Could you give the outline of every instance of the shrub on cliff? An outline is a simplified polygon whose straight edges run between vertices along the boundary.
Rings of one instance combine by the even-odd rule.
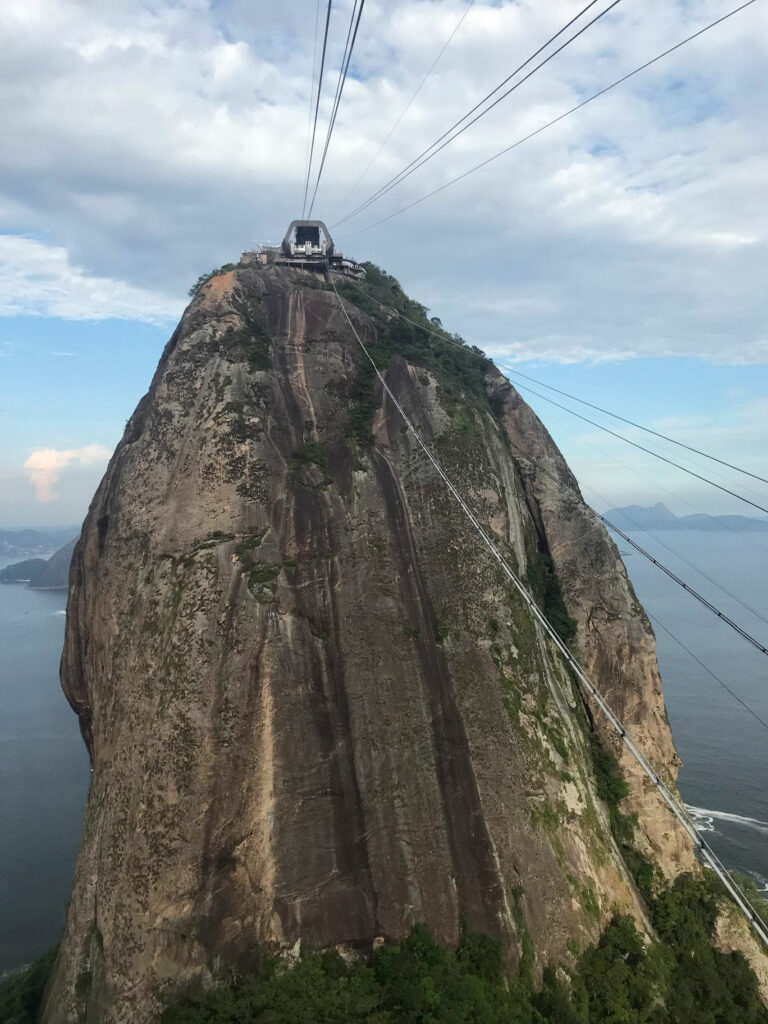
[[[164,1011],[161,1024],[303,1024],[310,1021],[314,1024],[392,1024],[410,1022],[428,1024],[547,1024],[533,1007],[523,986],[503,984],[499,946],[487,937],[466,931],[456,952],[438,943],[425,925],[417,925],[402,944],[385,946],[374,954],[369,963],[348,968],[337,954],[309,954],[292,966],[277,958],[266,963],[260,972],[233,986],[215,989]]]
[[[207,273],[200,275],[195,283],[189,290],[189,296],[193,298],[197,296],[204,285],[214,277],[232,270],[236,269],[238,264],[228,263]]]
[[[663,943],[647,942],[629,916],[617,915],[609,923],[597,944],[586,951],[569,973],[546,968],[538,992],[526,978],[505,980],[500,946],[487,936],[465,930],[457,951],[438,943],[425,925],[417,925],[402,944],[384,946],[369,959],[350,968],[335,953],[309,954],[292,965],[278,957],[266,962],[258,973],[234,984],[202,993],[164,1011],[160,1024],[363,1024],[607,1024],[768,1024],[768,1014],[759,999],[756,978],[741,955],[719,953],[711,946],[714,907],[710,880],[684,876],[655,902],[651,912]]]
[[[768,1013],[760,1000],[757,980],[744,956],[737,952],[724,954],[713,947],[712,938],[718,911],[719,882],[712,876],[697,878],[689,874],[680,876],[654,903],[651,910],[652,922],[666,949],[670,967],[670,978],[667,995],[668,1020],[696,1024],[717,1024],[751,1024],[768,1022]]]
[[[303,955],[295,964],[280,957],[266,959],[253,975],[190,996],[165,1010],[159,1024],[376,1024],[749,1024],[768,1024],[768,1013],[760,1000],[755,976],[741,954],[720,954],[711,944],[718,892],[713,879],[682,876],[651,905],[650,913],[661,942],[649,942],[639,934],[631,917],[618,915],[610,921],[597,944],[585,951],[570,971],[544,970],[541,988],[535,991],[528,977],[506,980],[500,946],[490,937],[464,929],[456,951],[437,942],[426,925],[417,925],[402,943],[384,946],[368,960],[349,967],[335,952]],[[56,950],[52,950],[28,968],[0,982],[0,1023],[5,1024],[34,1024]]]
[[[413,364],[432,371],[444,389],[447,398],[470,403],[484,410],[491,409],[485,386],[485,376],[494,365],[478,348],[468,345],[458,336],[445,332],[437,318],[430,319],[426,308],[406,295],[397,280],[372,263],[365,263],[366,279],[363,285],[341,280],[336,286],[339,293],[370,316],[381,328],[377,340],[368,346],[374,360],[380,369],[385,369],[393,355],[401,355]],[[361,394],[357,400],[370,399],[373,391],[374,375],[369,366],[362,364]],[[387,310],[395,311],[402,316],[392,316]],[[371,417],[375,405],[370,410]]]
[[[5,1024],[35,1024],[47,980],[53,966],[57,951],[54,947],[25,969],[12,974],[0,981],[0,1023]]]

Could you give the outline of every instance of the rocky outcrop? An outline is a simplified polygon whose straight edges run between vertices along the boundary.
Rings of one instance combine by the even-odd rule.
[[[744,917],[737,909],[734,903],[724,902],[721,906],[715,929],[714,942],[717,949],[726,954],[736,950],[744,955],[756,977],[760,996],[764,1004],[768,1007],[768,957],[763,946],[757,938]]]
[[[395,939],[425,920],[443,942],[456,942],[462,920],[501,939],[509,961],[534,968],[595,937],[613,907],[643,913],[596,793],[589,751],[590,712],[548,640],[496,567],[368,369],[333,292],[309,274],[275,268],[242,268],[213,278],[190,305],[164,353],[149,393],[131,418],[90,509],[72,563],[62,679],[91,754],[93,773],[67,926],[42,1019],[46,1022],[148,1023],[164,1001],[185,986],[249,967],[260,945],[368,948],[379,937]],[[358,330],[385,365],[388,384],[506,555],[543,597],[561,600],[579,628],[572,644],[663,775],[674,782],[677,761],[667,725],[650,626],[632,591],[615,547],[582,500],[578,487],[545,429],[513,389],[480,356],[431,344],[347,303]],[[646,847],[667,874],[691,863],[691,852],[667,815],[626,765]]]
[[[27,559],[22,561],[11,564],[0,569],[0,583],[28,583],[39,573],[43,570],[46,564],[46,559]]]
[[[76,537],[53,554],[33,577],[29,583],[31,589],[67,589],[70,565],[76,542]]]

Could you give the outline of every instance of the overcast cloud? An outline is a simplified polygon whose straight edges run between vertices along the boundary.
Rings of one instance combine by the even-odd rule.
[[[685,354],[726,362],[768,362],[764,276],[768,222],[764,113],[768,10],[758,3],[488,168],[376,230],[351,233],[413,200],[541,124],[730,8],[730,0],[624,0],[616,9],[429,165],[337,234],[343,249],[382,264],[453,327],[496,354],[563,361]],[[26,312],[76,318],[175,319],[195,276],[261,240],[277,238],[301,211],[316,4],[185,0],[27,0],[5,6],[0,24],[0,132],[13,143],[0,148],[0,314]],[[452,0],[368,0],[316,213],[331,223],[354,204],[345,197],[467,5]],[[448,126],[583,5],[569,0],[482,3],[478,0],[416,102],[353,198],[364,198]],[[333,7],[331,69],[320,121],[325,124],[351,2],[344,0]]]

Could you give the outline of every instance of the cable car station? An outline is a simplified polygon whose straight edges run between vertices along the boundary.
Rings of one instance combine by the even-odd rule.
[[[280,246],[261,245],[257,250],[242,253],[242,263],[251,263],[283,265],[315,272],[329,271],[344,276],[360,280],[365,279],[365,271],[362,266],[345,257],[342,252],[337,251],[327,226],[320,220],[294,220],[290,225]]]

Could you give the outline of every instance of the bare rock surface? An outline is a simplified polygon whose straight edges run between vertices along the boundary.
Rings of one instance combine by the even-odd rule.
[[[162,358],[149,393],[136,409],[91,506],[72,563],[62,679],[92,757],[93,777],[64,939],[43,1014],[45,1024],[145,1024],[184,986],[249,969],[259,948],[332,947],[366,951],[379,939],[397,939],[425,920],[443,942],[456,943],[462,919],[501,940],[510,964],[568,960],[572,940],[591,942],[616,906],[644,920],[636,892],[611,836],[606,809],[597,798],[589,750],[589,713],[556,652],[504,578],[370,373],[333,292],[310,275],[275,267],[240,269],[211,279],[186,311]],[[650,626],[632,591],[615,547],[582,500],[578,487],[545,429],[513,389],[492,369],[481,383],[487,398],[469,401],[405,350],[386,359],[387,382],[478,516],[518,571],[534,580],[541,565],[555,565],[568,612],[579,626],[572,646],[665,778],[673,784],[678,763],[667,724]],[[668,876],[691,865],[692,853],[674,823],[629,764],[624,764],[645,845]],[[346,303],[362,338],[375,347],[390,327]]]

